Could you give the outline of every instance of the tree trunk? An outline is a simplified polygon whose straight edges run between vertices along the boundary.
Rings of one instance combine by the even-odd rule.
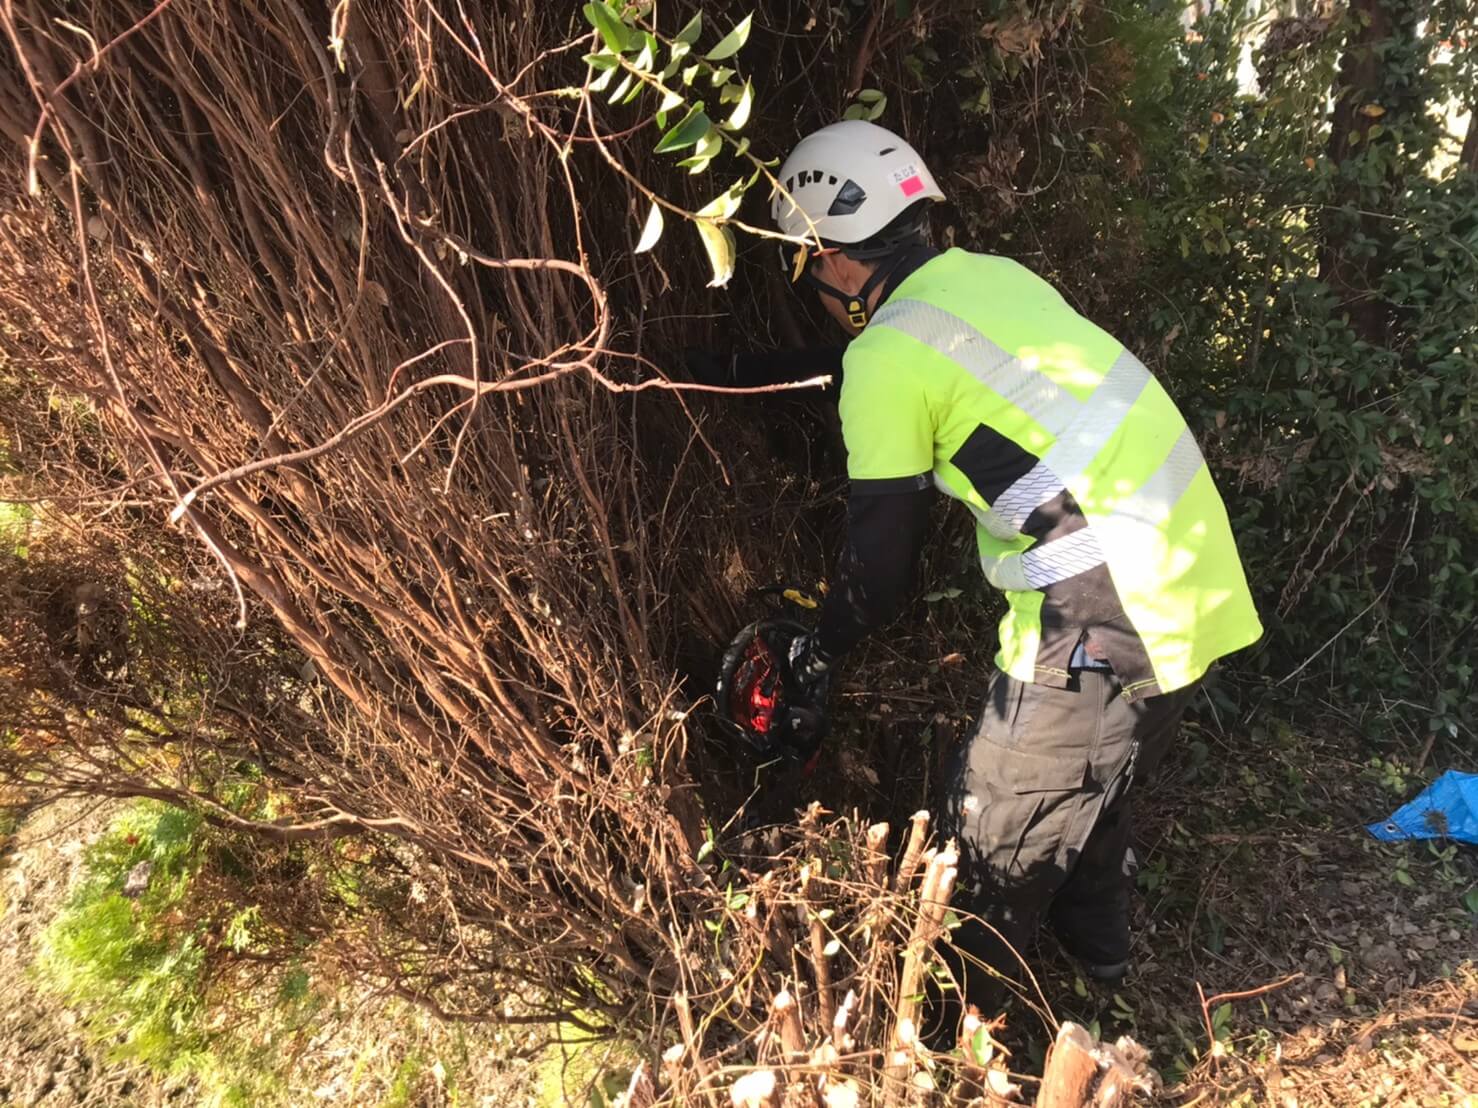
[[[1353,0],[1344,16],[1352,25],[1335,81],[1327,151],[1331,162],[1341,166],[1364,153],[1375,136],[1399,118],[1413,118],[1425,108],[1420,91],[1388,84],[1388,64],[1394,44],[1412,42],[1416,36],[1424,5],[1414,0]],[[1354,230],[1377,240],[1386,231],[1376,214],[1362,214],[1354,227],[1340,208],[1385,208],[1387,200],[1401,192],[1401,178],[1393,175],[1375,185],[1376,199],[1369,182],[1359,183],[1353,174],[1340,174],[1329,208],[1320,216],[1320,275],[1340,297],[1354,329],[1370,343],[1384,344],[1389,317],[1380,298],[1372,294],[1384,264],[1380,254],[1350,257],[1345,252],[1346,241]]]

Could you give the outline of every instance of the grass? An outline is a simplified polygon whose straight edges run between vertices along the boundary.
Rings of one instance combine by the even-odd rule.
[[[186,812],[143,800],[127,807],[86,851],[75,889],[42,935],[32,972],[39,987],[80,1015],[86,1036],[102,1046],[107,1061],[140,1063],[158,1075],[184,1081],[200,1104],[270,1106],[317,1101],[387,1107],[480,1104],[466,1089],[486,1084],[486,1059],[499,1049],[488,1029],[446,1026],[401,1001],[377,1001],[320,962],[312,945],[276,934],[263,924],[260,906],[231,899],[230,891],[252,888],[231,841]],[[153,865],[146,886],[136,898],[122,893],[129,874],[141,863]],[[280,957],[282,941],[295,950],[292,957]]]

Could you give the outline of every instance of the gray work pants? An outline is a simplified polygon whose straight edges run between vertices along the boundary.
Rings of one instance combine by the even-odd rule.
[[[1131,835],[1131,800],[1138,786],[1158,766],[1198,685],[1130,703],[1111,671],[1081,670],[1064,689],[1020,682],[1003,673],[992,679],[980,725],[958,749],[945,781],[946,818],[960,841],[961,861],[956,904],[991,926],[966,921],[953,935],[963,954],[967,1000],[990,991],[977,959],[1010,978],[1020,975],[1016,951],[1024,955],[1044,915],[1072,954],[1084,960],[1105,965],[1125,960],[1129,953],[1129,879],[1125,863]]]

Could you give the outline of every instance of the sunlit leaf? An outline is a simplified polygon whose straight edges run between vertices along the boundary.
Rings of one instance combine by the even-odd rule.
[[[635,60],[631,63],[636,70],[645,73],[649,73],[655,63],[655,54],[653,48],[645,44]]]
[[[660,238],[664,227],[664,218],[661,207],[655,201],[651,206],[638,243],[635,248],[634,253],[640,254],[651,250]]]
[[[746,81],[745,85],[733,112],[723,125],[727,128],[733,130],[738,130],[743,128],[749,120],[753,104],[753,88],[751,82]]]
[[[749,36],[752,23],[752,14],[746,16],[737,26],[707,53],[705,57],[712,61],[718,61],[732,56],[742,48]]]
[[[717,129],[711,127],[699,141],[693,155],[678,164],[689,169],[690,174],[696,174],[702,172],[707,168],[708,164],[722,149],[722,139]]]
[[[584,5],[583,11],[586,18],[598,32],[611,50],[620,53],[630,46],[630,30],[610,4],[602,0],[593,0]]]
[[[627,73],[612,93],[609,99],[609,103],[615,103],[632,88],[635,77],[631,73]]]
[[[734,272],[736,249],[734,236],[727,226],[723,226],[706,219],[698,219],[695,223],[708,256],[714,276],[707,287],[725,287]]]
[[[713,199],[696,213],[698,216],[718,220],[724,220],[733,216],[739,208],[744,192],[744,182],[740,180]]]
[[[600,73],[596,79],[590,83],[589,88],[591,92],[600,92],[610,86],[619,69],[613,67]]]

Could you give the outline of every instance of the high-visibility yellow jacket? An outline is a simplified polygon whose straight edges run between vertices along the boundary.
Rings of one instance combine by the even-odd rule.
[[[1063,686],[1077,645],[1111,664],[1129,699],[1177,690],[1200,678],[1214,660],[1257,640],[1261,629],[1220,496],[1190,429],[1163,387],[1121,343],[1076,312],[1048,283],[1014,261],[955,249],[933,258],[902,280],[846,351],[840,409],[854,494],[932,482],[975,514],[980,563],[990,583],[1005,592],[1010,607],[1000,627],[999,667],[1020,680]]]

